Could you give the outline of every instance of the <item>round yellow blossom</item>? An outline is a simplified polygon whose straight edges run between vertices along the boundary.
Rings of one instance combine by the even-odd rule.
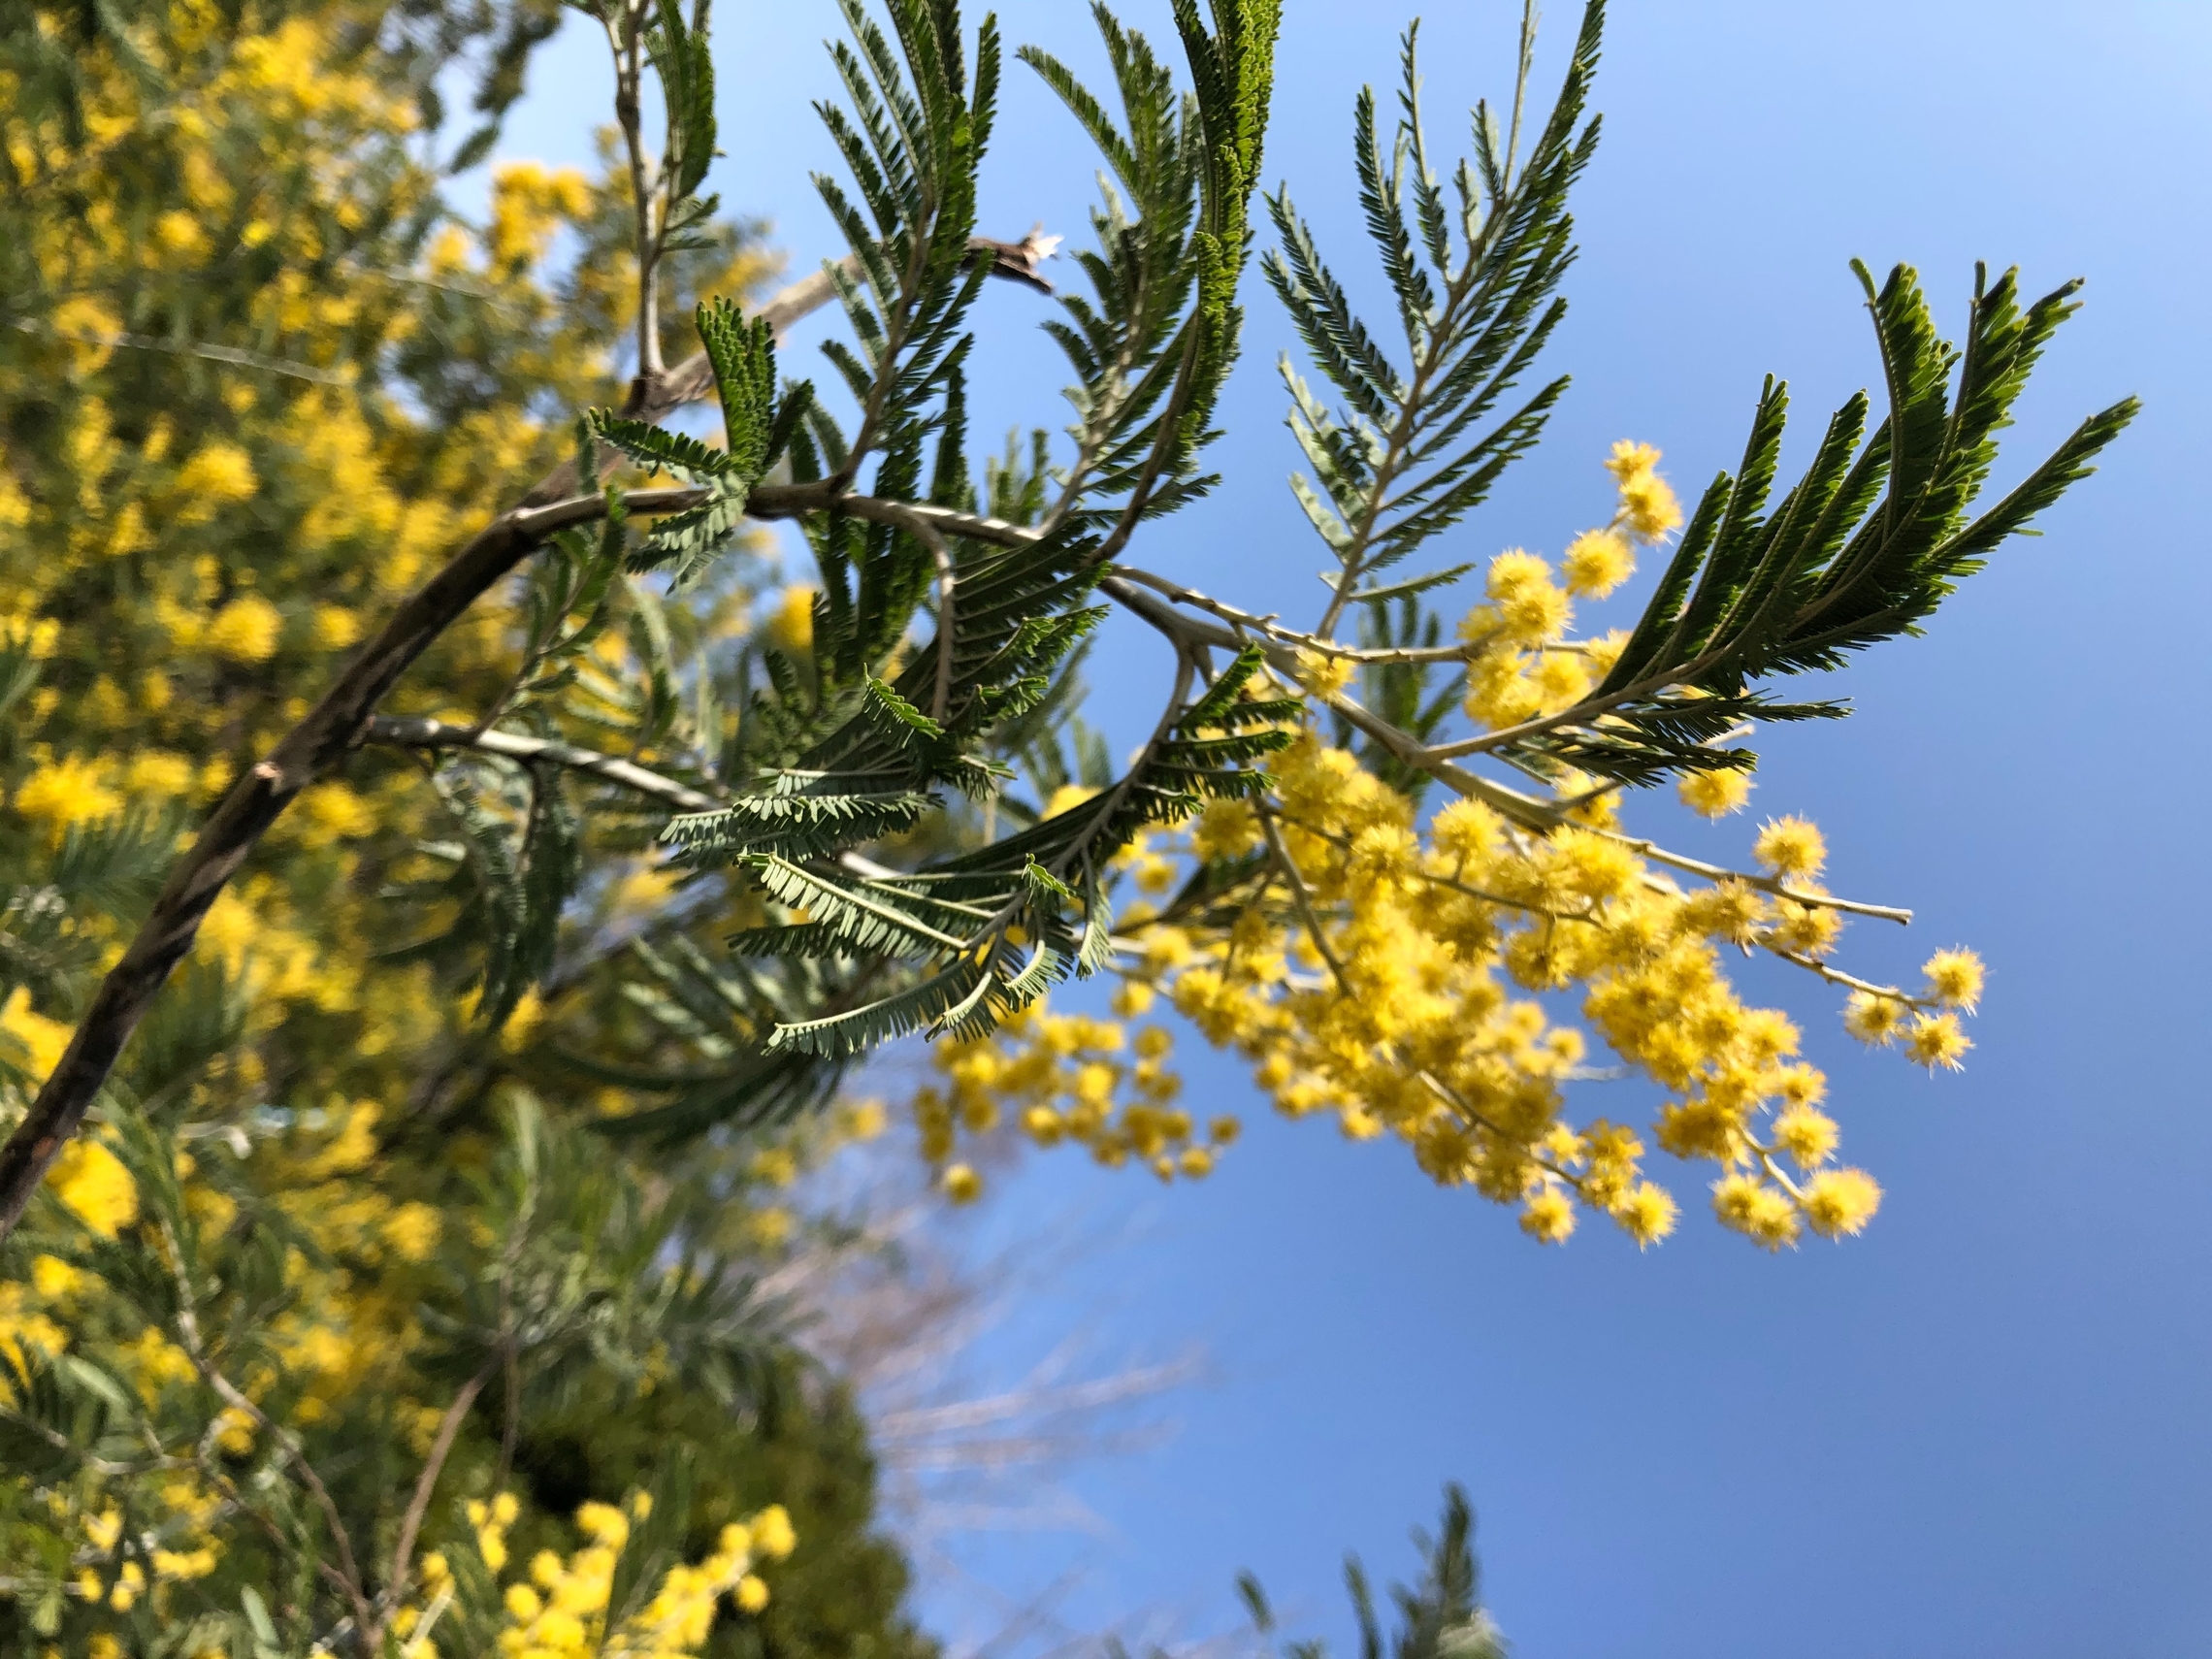
[[[412,1263],[426,1262],[436,1250],[441,1233],[441,1219],[435,1207],[419,1202],[408,1202],[397,1206],[383,1221],[381,1231],[386,1242],[401,1259]]]
[[[1774,1143],[1804,1169],[1810,1170],[1825,1162],[1833,1154],[1839,1137],[1835,1121],[1811,1105],[1791,1105],[1774,1120],[1773,1130]]]
[[[758,1614],[769,1602],[769,1591],[767,1586],[759,1577],[748,1574],[741,1578],[734,1592],[734,1599],[740,1610],[749,1614]]]
[[[1929,1068],[1963,1069],[1964,1054],[1973,1046],[1962,1029],[1956,1014],[1919,1015],[1905,1036],[1905,1051],[1912,1060]]]
[[[282,627],[281,613],[266,598],[254,593],[245,593],[223,605],[209,622],[205,637],[207,644],[220,656],[242,663],[260,663],[274,655]]]
[[[132,756],[123,771],[123,787],[133,798],[172,799],[184,796],[192,786],[194,771],[192,764],[184,756],[161,750],[146,750]]]
[[[1677,785],[1677,795],[1684,804],[1703,817],[1716,819],[1740,809],[1746,802],[1753,786],[1750,774],[1746,771],[1730,768],[1717,768],[1692,772],[1682,777]]]
[[[1721,1222],[1765,1248],[1773,1251],[1795,1242],[1800,1232],[1800,1213],[1783,1191],[1740,1172],[1725,1177],[1713,1186],[1714,1210]]]
[[[1542,1243],[1562,1243],[1574,1232],[1577,1219],[1574,1206],[1568,1197],[1553,1187],[1545,1187],[1530,1195],[1524,1202],[1519,1221],[1522,1230]]]
[[[759,1553],[772,1560],[787,1559],[797,1547],[797,1538],[787,1510],[782,1505],[771,1505],[755,1516],[750,1526],[751,1547]]]
[[[1587,531],[1571,541],[1561,558],[1561,570],[1568,591],[1573,595],[1607,598],[1635,572],[1635,554],[1629,539],[1617,531],[1608,529]]]
[[[1125,1019],[1140,1017],[1151,1009],[1157,995],[1152,986],[1140,980],[1126,979],[1117,987],[1111,999],[1112,1011],[1119,1017]]]
[[[1349,688],[1357,676],[1357,665],[1353,660],[1330,654],[1302,649],[1297,654],[1297,680],[1310,695],[1324,701],[1334,698]]]
[[[1056,817],[1062,813],[1070,811],[1095,797],[1099,793],[1096,788],[1079,783],[1067,783],[1057,787],[1044,802],[1041,815],[1046,818]]]
[[[1776,875],[1785,879],[1817,877],[1826,861],[1825,841],[1816,826],[1804,819],[1792,816],[1770,821],[1761,830],[1754,844],[1754,857]]]
[[[355,612],[343,606],[325,603],[316,606],[312,614],[312,625],[316,643],[326,649],[341,650],[355,644],[361,638],[361,623]]]
[[[95,823],[119,815],[125,808],[125,798],[109,785],[107,768],[96,761],[71,756],[36,765],[17,788],[13,807],[21,817],[46,827],[50,837],[57,839],[71,827]]]
[[[58,1062],[75,1031],[72,1025],[38,1014],[30,1008],[30,989],[18,985],[0,1005],[0,1032],[15,1040],[25,1056],[27,1076],[42,1083]]]
[[[1522,645],[1542,644],[1557,637],[1569,621],[1570,607],[1567,592],[1553,583],[1549,565],[1540,557],[1520,549],[1511,549],[1491,560],[1485,588],[1495,607],[1496,626],[1508,641]]]
[[[1930,958],[1923,969],[1928,994],[1932,999],[1972,1013],[1978,1005],[1984,983],[1985,967],[1976,953],[1964,949],[1953,949],[1939,952]]]
[[[784,590],[769,619],[766,630],[773,644],[788,656],[802,659],[811,655],[814,631],[813,605],[817,590],[803,586],[793,586]]]
[[[186,523],[207,522],[218,506],[251,498],[260,485],[249,455],[237,445],[217,440],[204,444],[178,469],[173,487],[181,504],[178,515]]]
[[[1860,991],[1852,993],[1846,1005],[1845,1018],[1846,1029],[1861,1041],[1875,1046],[1888,1045],[1898,1036],[1907,1012],[1906,1005],[1895,997]]]
[[[961,1163],[952,1165],[944,1171],[942,1178],[943,1190],[955,1204],[963,1205],[974,1203],[981,1195],[983,1187],[982,1178],[971,1166]]]
[[[1193,855],[1203,860],[1224,860],[1241,858],[1258,846],[1262,833],[1257,813],[1249,801],[1234,798],[1210,801],[1190,832]]]
[[[797,1158],[790,1147],[768,1147],[756,1152],[751,1160],[751,1173],[756,1180],[775,1187],[789,1187],[797,1179],[799,1172]]]
[[[1654,446],[1624,440],[1616,443],[1606,465],[1615,477],[1620,504],[1618,521],[1634,538],[1645,541],[1656,540],[1682,523],[1681,507],[1672,489],[1655,470],[1662,453]]]
[[[1863,1171],[1852,1167],[1819,1171],[1805,1182],[1803,1188],[1803,1209],[1807,1225],[1824,1237],[1837,1238],[1861,1233],[1878,1210],[1882,1194],[1879,1186]]]
[[[62,1149],[47,1178],[62,1204],[91,1231],[111,1240],[139,1217],[138,1184],[118,1158],[96,1139],[81,1134]]]
[[[1679,1209],[1671,1194],[1654,1184],[1646,1182],[1638,1185],[1613,1205],[1610,1213],[1639,1246],[1644,1248],[1669,1236],[1675,1230]]]

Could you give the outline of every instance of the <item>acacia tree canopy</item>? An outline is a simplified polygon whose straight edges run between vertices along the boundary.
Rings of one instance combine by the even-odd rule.
[[[1016,1134],[1176,1179],[1205,1176],[1237,1133],[1179,1107],[1164,1006],[1243,1055],[1281,1109],[1400,1139],[1429,1177],[1511,1205],[1548,1243],[1595,1213],[1649,1245],[1678,1220],[1637,1129],[1575,1110],[1591,1030],[1672,1095],[1652,1130],[1665,1153],[1711,1164],[1717,1219],[1767,1248],[1865,1227],[1880,1188],[1849,1166],[1790,1017],[1740,1000],[1721,948],[1766,952],[1846,992],[1853,1031],[1933,1067],[1960,1064],[1981,970],[1969,952],[1937,952],[1920,989],[1870,984],[1834,962],[1842,923],[1909,913],[1825,891],[1818,830],[1777,817],[1743,868],[1657,843],[1632,826],[1636,792],[1667,781],[1709,817],[1745,803],[1752,728],[1846,712],[1782,687],[1905,634],[2082,474],[2134,408],[2102,411],[1992,502],[1997,435],[2073,298],[1982,276],[1954,347],[1906,267],[1865,280],[1882,388],[1838,409],[1801,477],[1778,478],[1787,393],[1766,383],[1740,459],[1681,510],[1648,445],[1615,445],[1616,512],[1548,560],[1517,550],[1406,574],[1538,439],[1567,383],[1541,369],[1574,254],[1570,196],[1596,145],[1597,0],[1547,110],[1522,79],[1453,165],[1431,159],[1409,29],[1394,114],[1358,95],[1354,174],[1395,319],[1360,319],[1286,187],[1263,195],[1275,0],[1177,0],[1179,63],[1096,7],[1114,84],[1102,98],[1043,49],[1020,49],[1099,150],[1108,182],[1069,295],[1043,275],[1056,239],[991,240],[975,217],[1004,54],[948,0],[847,1],[827,126],[845,172],[818,182],[849,251],[772,298],[753,235],[718,218],[709,8],[596,0],[619,83],[603,178],[505,167],[482,227],[450,215],[417,138],[436,63],[489,41],[481,113],[496,119],[543,9],[472,13],[146,0],[134,9],[42,9],[11,34],[0,653],[9,1136],[0,1154],[10,1425],[26,1457],[15,1513],[42,1566],[9,1587],[34,1628],[145,1643],[163,1623],[274,1651],[406,1641],[419,1654],[579,1632],[662,1652],[751,1640],[790,1521],[667,1477],[591,1495],[576,1523],[515,1489],[578,1401],[709,1399],[737,1416],[764,1409],[784,1361],[749,1272],[792,1223],[766,1188],[882,1118],[840,1090],[877,1046],[925,1032],[942,1075],[910,1107],[948,1194],[976,1195],[975,1143]],[[1338,568],[1309,628],[1195,592],[1142,564],[1146,525],[1199,500],[1264,220],[1263,276],[1309,359],[1285,368],[1301,506]],[[982,306],[1043,287],[1074,381],[1072,425],[972,465],[963,369]],[[1152,736],[1120,771],[1081,717],[1084,640],[1118,605],[1173,647]],[[779,364],[778,330],[828,303],[846,320],[816,383]],[[1573,611],[1621,589],[1646,548],[1664,569],[1625,627],[1578,634]],[[772,520],[804,537],[817,584],[779,584],[756,533]],[[1115,975],[1113,1021],[1049,1011],[1056,985]]]

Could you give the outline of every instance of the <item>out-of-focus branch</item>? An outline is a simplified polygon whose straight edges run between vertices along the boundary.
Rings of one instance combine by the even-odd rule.
[[[155,351],[173,355],[189,356],[329,386],[343,387],[351,383],[342,373],[229,346],[123,332],[65,330],[36,319],[17,319],[14,325],[19,332],[112,349],[120,348]]]
[[[550,764],[603,779],[685,812],[715,811],[725,804],[720,799],[622,758],[551,740],[425,719],[378,717],[368,723],[363,741],[375,744],[415,749],[467,749],[521,762]]]

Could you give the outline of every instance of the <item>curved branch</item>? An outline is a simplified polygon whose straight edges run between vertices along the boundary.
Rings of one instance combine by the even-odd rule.
[[[556,531],[604,516],[602,496],[544,499],[555,475],[472,538],[432,580],[403,603],[374,639],[349,662],[335,684],[275,748],[235,782],[176,864],[127,950],[102,981],[65,1052],[0,1152],[0,1238],[12,1232],[63,1145],[77,1132],[130,1037],[172,972],[190,951],[203,918],[273,824],[299,793],[324,775],[359,741],[377,704],[410,665],[481,596]],[[634,514],[677,511],[705,498],[699,489],[655,489],[631,492],[627,502]]]

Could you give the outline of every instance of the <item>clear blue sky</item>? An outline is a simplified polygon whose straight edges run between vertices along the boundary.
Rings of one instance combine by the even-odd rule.
[[[1525,1657],[2166,1656],[2212,1651],[2212,1134],[2202,1058],[2208,923],[2203,868],[2208,323],[2211,6],[2148,0],[1617,0],[1597,99],[1608,136],[1580,200],[1572,317],[1552,352],[1577,384],[1544,449],[1458,537],[1462,559],[1519,543],[1550,550],[1604,510],[1603,447],[1622,435],[1660,443],[1678,481],[1732,465],[1763,373],[1792,379],[1807,424],[1876,373],[1848,258],[1917,263],[1955,325],[1977,259],[2022,265],[2031,290],[2086,275],[2088,309],[2062,336],[2013,436],[2015,465],[2088,410],[2136,392],[2148,408],[2102,471],[1911,641],[1865,657],[1845,677],[1861,713],[1831,728],[1769,733],[1757,806],[1808,811],[1828,829],[1838,889],[1918,908],[1911,933],[1854,929],[1851,956],[1877,978],[1909,973],[1933,947],[1971,942],[1993,968],[1969,1071],[1938,1083],[1852,1048],[1817,986],[1749,973],[1799,1012],[1833,1080],[1849,1154],[1884,1181],[1889,1203],[1867,1239],[1768,1257],[1706,1223],[1689,1175],[1690,1225],[1648,1256],[1596,1232],[1541,1252],[1485,1203],[1430,1188],[1394,1146],[1346,1147],[1326,1125],[1262,1122],[1214,1182],[1161,1195],[1062,1159],[1039,1159],[1001,1194],[994,1228],[1034,1233],[1143,1204],[1150,1231],[1080,1272],[1035,1324],[1106,1295],[1114,1344],[1158,1352],[1202,1337],[1216,1361],[1168,1448],[1090,1472],[1078,1485],[1119,1531],[1067,1611],[1078,1624],[1158,1604],[1226,1628],[1233,1572],[1250,1565],[1313,1630],[1343,1637],[1335,1562],[1348,1546],[1393,1575],[1448,1478],[1475,1492],[1493,1608]],[[1224,491],[1150,539],[1144,562],[1264,609],[1310,606],[1318,554],[1281,483],[1293,459],[1271,364],[1288,333],[1255,281],[1247,359],[1225,406]],[[830,157],[805,101],[827,91],[828,0],[723,4],[724,202],[772,218],[798,270],[835,248],[804,177]],[[1346,136],[1356,87],[1393,76],[1395,11],[1330,0],[1290,0],[1267,171],[1290,181],[1343,268],[1362,265]],[[1014,65],[986,192],[988,225],[1082,233],[1093,164],[1058,108]],[[1457,112],[1505,86],[1515,6],[1442,5],[1423,25],[1434,144],[1462,132]],[[1061,422],[1035,299],[1001,285],[984,309],[983,423]],[[504,150],[582,160],[604,82],[590,43],[570,37],[544,58]],[[1014,0],[1006,33],[1094,65],[1088,20],[1073,0]],[[1117,731],[1150,718],[1151,646],[1116,635],[1100,667]],[[1206,1106],[1256,1105],[1236,1067],[1192,1054],[1190,1089]],[[1017,1539],[993,1559],[1013,1578],[1047,1572],[1048,1546]],[[1576,8],[1551,0],[1546,80]],[[1742,822],[1692,843],[1740,858]],[[1124,10],[1167,36],[1163,0]]]

